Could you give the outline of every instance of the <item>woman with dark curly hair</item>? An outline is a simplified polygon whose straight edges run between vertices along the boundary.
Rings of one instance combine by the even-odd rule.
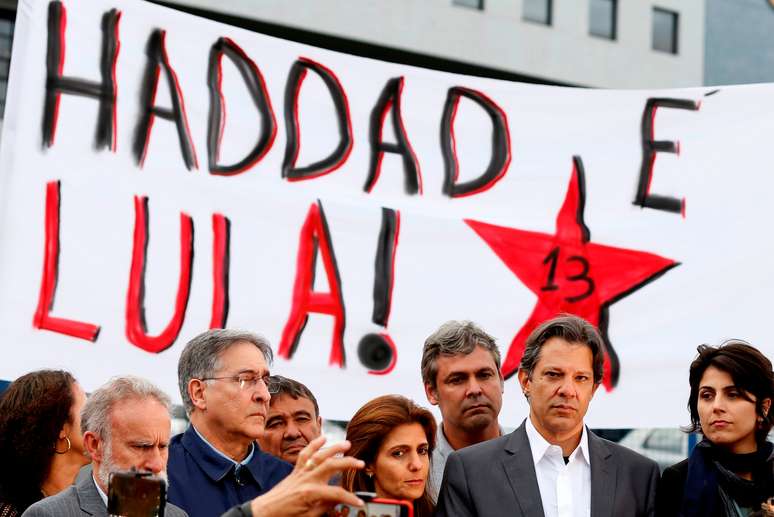
[[[23,375],[14,381],[0,397],[0,487],[0,517],[15,517],[22,514],[28,506],[44,497],[56,494],[73,483],[80,468],[89,461],[84,452],[80,422],[80,413],[86,399],[84,392],[70,373],[56,370],[42,370]]]
[[[691,363],[689,375],[690,391],[688,406],[691,418],[690,432],[701,432],[704,439],[698,443],[687,460],[665,469],[657,494],[656,516],[707,517],[741,517],[760,515],[762,503],[774,495],[774,445],[766,439],[774,423],[774,412],[771,407],[774,396],[774,374],[771,362],[759,351],[744,341],[730,340],[717,347],[702,345],[698,347],[698,357]]]
[[[343,473],[342,486],[349,491],[375,492],[377,497],[413,501],[415,517],[431,517],[434,511],[434,505],[428,489],[428,480],[432,452],[435,446],[436,424],[432,413],[404,397],[396,395],[385,395],[372,400],[359,409],[347,426],[346,439],[350,441],[351,447],[347,453],[365,462],[364,470],[348,470]]]

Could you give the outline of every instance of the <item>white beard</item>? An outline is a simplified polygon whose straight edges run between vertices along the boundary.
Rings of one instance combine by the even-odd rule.
[[[104,444],[104,449],[103,456],[98,475],[98,480],[105,488],[109,487],[109,478],[111,473],[116,472],[125,472],[131,469],[117,467],[114,463],[112,456],[112,444],[106,441]],[[168,479],[166,469],[164,469],[155,476],[161,478],[168,485]]]

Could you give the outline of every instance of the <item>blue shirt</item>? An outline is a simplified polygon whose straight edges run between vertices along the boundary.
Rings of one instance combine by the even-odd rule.
[[[168,501],[184,509],[190,517],[208,517],[219,516],[231,508],[251,500],[267,492],[288,475],[294,469],[291,465],[265,452],[254,446],[252,453],[241,463],[236,462],[226,456],[206,442],[193,427],[189,426],[185,432],[172,438],[169,447],[168,471],[169,480]]]

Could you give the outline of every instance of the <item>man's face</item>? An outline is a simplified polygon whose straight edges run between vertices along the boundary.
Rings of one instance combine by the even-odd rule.
[[[594,383],[593,372],[593,358],[591,349],[583,343],[570,343],[560,337],[554,337],[547,340],[541,349],[530,379],[525,371],[519,369],[518,376],[522,389],[529,398],[531,420],[539,432],[547,439],[561,440],[581,433],[585,414],[598,385]]]
[[[474,432],[485,428],[497,420],[502,403],[503,382],[491,353],[478,345],[469,355],[460,354],[453,356],[438,356],[437,363],[436,389],[433,389],[427,382],[425,389],[428,400],[431,404],[439,406],[445,426],[449,426],[470,432]]]
[[[171,421],[167,408],[154,398],[131,398],[117,403],[113,407],[109,415],[110,435],[109,440],[101,440],[91,433],[86,433],[86,441],[95,464],[96,478],[101,481],[103,490],[107,489],[109,472],[129,470],[133,468],[165,477],[171,428]]]
[[[314,406],[311,400],[301,397],[296,399],[286,393],[272,398],[267,416],[264,434],[259,440],[261,449],[290,463],[295,465],[299,452],[312,440],[320,436],[322,422],[321,417],[316,414]]]
[[[236,342],[220,354],[216,371],[211,376],[225,379],[207,381],[204,385],[203,397],[204,409],[202,415],[210,429],[217,429],[230,441],[246,445],[263,435],[266,416],[270,397],[267,387],[262,380],[251,386],[246,384],[242,388],[236,379],[241,374],[255,375],[263,379],[269,375],[269,370],[263,354],[254,344],[247,342]]]

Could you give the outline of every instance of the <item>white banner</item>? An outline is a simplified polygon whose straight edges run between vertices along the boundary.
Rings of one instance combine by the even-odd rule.
[[[324,418],[346,420],[366,401],[384,393],[402,393],[426,405],[419,371],[423,340],[447,319],[472,319],[499,340],[506,378],[501,424],[515,427],[528,411],[514,376],[525,337],[540,321],[562,311],[577,313],[601,327],[608,345],[604,388],[598,391],[586,421],[596,427],[676,426],[687,423],[688,366],[699,343],[745,338],[771,356],[769,317],[774,239],[770,238],[774,87],[769,85],[663,91],[611,91],[535,86],[443,73],[346,55],[257,34],[138,1],[102,0],[51,2],[20,0],[0,163],[0,333],[3,343],[0,379],[44,367],[69,368],[90,391],[112,375],[130,373],[147,376],[177,398],[176,361],[186,341],[206,328],[224,326],[254,330],[270,339],[277,357],[272,371],[301,380],[319,397]]]

